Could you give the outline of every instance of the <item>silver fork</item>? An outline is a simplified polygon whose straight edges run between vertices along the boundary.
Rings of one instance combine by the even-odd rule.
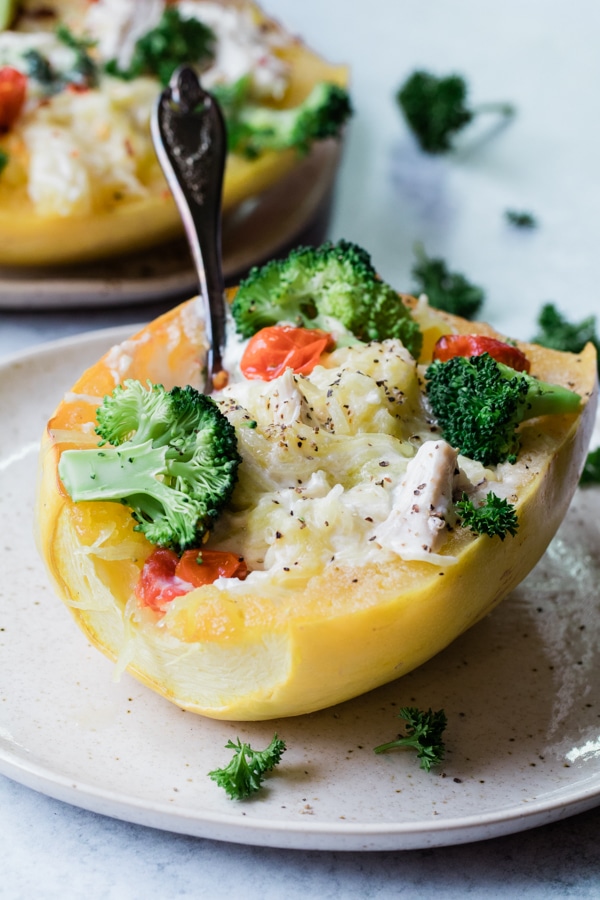
[[[223,387],[228,379],[223,367],[223,355],[225,347],[225,305],[221,242],[221,201],[226,152],[226,128],[220,108],[212,96],[204,90],[194,69],[187,65],[176,70],[154,107],[151,123],[153,142],[160,163],[180,213],[198,278],[199,291],[204,307],[208,348],[205,393]]]

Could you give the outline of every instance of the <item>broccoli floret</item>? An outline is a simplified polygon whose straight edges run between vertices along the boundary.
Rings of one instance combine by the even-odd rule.
[[[453,136],[471,122],[476,115],[482,112],[495,111],[504,116],[514,115],[514,108],[508,103],[489,103],[473,108],[467,107],[467,84],[462,76],[455,74],[445,77],[438,77],[426,71],[415,71],[397,91],[396,98],[408,124],[423,150],[433,154],[446,152],[451,149],[451,143]]]
[[[430,306],[470,320],[474,319],[479,311],[485,299],[485,294],[482,288],[472,283],[462,274],[450,272],[445,261],[440,258],[431,258],[427,256],[422,246],[418,245],[414,248],[417,260],[412,270],[412,274],[416,282],[415,289],[416,294],[426,293]]]
[[[134,530],[142,532],[151,543],[179,551],[198,545],[230,497],[237,478],[237,469],[240,461],[235,430],[213,399],[188,386],[167,391],[160,385],[148,384],[147,388],[137,381],[129,380],[105,398],[97,413],[97,433],[102,439],[98,448],[65,451],[61,457],[58,470],[65,488],[74,501],[116,501],[128,505],[137,524]]]
[[[520,445],[520,439],[516,429],[520,422],[540,415],[573,413],[578,411],[581,399],[579,395],[561,386],[547,384],[523,372],[519,372],[494,360],[488,353],[468,358],[456,357],[446,362],[437,361],[431,364],[425,373],[429,403],[447,441],[465,455],[486,465],[493,465],[505,461],[514,462]]]
[[[502,540],[509,534],[515,537],[518,527],[518,521],[515,507],[506,499],[501,498],[490,491],[482,504],[476,507],[467,494],[463,493],[462,498],[456,505],[457,512],[461,518],[462,525],[468,528],[476,534],[484,534],[491,537],[498,536]]]
[[[268,150],[282,150],[292,148],[305,155],[315,141],[331,137],[338,137],[343,126],[353,112],[348,92],[337,84],[326,82],[318,83],[302,103],[295,107],[286,109],[275,108],[255,103],[250,96],[250,85],[247,79],[242,79],[233,85],[216,88],[214,93],[223,110],[227,122],[228,136],[228,150],[253,159]]]
[[[241,283],[232,305],[232,314],[238,334],[247,339],[262,328],[285,322],[308,328],[330,329],[329,317],[335,319],[360,341],[379,341],[389,338],[399,338],[413,356],[418,357],[422,341],[421,331],[399,296],[389,285],[378,278],[368,253],[356,244],[342,240],[336,244],[326,243],[317,248],[298,247],[284,259],[271,261],[262,267],[254,267]]]

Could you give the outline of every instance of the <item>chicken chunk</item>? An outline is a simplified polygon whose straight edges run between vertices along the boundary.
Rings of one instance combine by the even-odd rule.
[[[422,444],[417,453],[408,465],[405,477],[394,493],[392,510],[386,520],[377,527],[374,539],[382,547],[390,550],[405,560],[420,560],[439,564],[442,559],[445,564],[453,563],[453,558],[437,554],[454,519],[452,501],[454,479],[457,472],[457,451],[444,440],[431,440]]]

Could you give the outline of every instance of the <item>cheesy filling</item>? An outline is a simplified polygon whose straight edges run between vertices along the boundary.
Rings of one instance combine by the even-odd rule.
[[[424,409],[418,365],[398,340],[386,341],[337,350],[308,376],[294,375],[291,370],[273,381],[236,381],[216,396],[221,408],[236,428],[242,460],[230,508],[219,520],[211,537],[211,545],[243,555],[255,580],[279,572],[288,583],[302,582],[331,564],[384,563],[397,557],[449,566],[457,560],[443,551],[446,540],[456,522],[452,497],[467,488],[473,496],[483,496],[497,476],[474,461],[463,460],[439,435]]]

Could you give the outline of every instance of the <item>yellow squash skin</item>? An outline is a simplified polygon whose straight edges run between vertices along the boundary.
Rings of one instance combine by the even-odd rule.
[[[152,160],[140,177],[148,192],[145,196],[128,198],[80,215],[39,215],[29,199],[23,179],[7,170],[4,178],[0,178],[0,266],[12,267],[78,264],[138,251],[180,237],[183,233],[180,216],[156,160]],[[223,208],[224,224],[243,202],[257,197],[280,182],[285,192],[286,180],[305,159],[292,150],[279,152],[269,151],[253,161],[231,154],[227,158],[223,190]],[[301,102],[318,82],[325,80],[346,87],[348,82],[348,67],[331,65],[315,54],[301,42],[297,40],[279,50],[278,55],[290,64],[290,79],[287,91],[279,106],[289,109]],[[10,132],[0,138],[0,147],[26,167],[25,150],[18,136]],[[266,18],[255,3],[243,3],[253,10],[255,16],[272,28],[278,24]],[[69,22],[69,11],[75,4],[71,1],[55,5]],[[323,164],[329,165],[330,156],[324,155]],[[221,0],[226,4],[236,0]]]
[[[308,713],[348,699],[401,676],[428,660],[489,612],[528,574],[545,550],[561,522],[580,477],[595,416],[597,387],[595,350],[589,345],[579,356],[519,343],[532,362],[532,375],[575,389],[583,398],[581,414],[534,420],[523,428],[518,467],[526,466],[530,482],[520,489],[517,536],[502,541],[455,530],[442,551],[459,557],[456,565],[445,567],[399,560],[394,564],[345,567],[332,564],[304,583],[281,573],[259,592],[239,582],[234,593],[208,586],[173,601],[164,619],[136,608],[130,597],[140,569],[152,547],[134,531],[128,511],[118,503],[73,504],[60,485],[56,467],[63,448],[90,445],[81,426],[94,421],[94,399],[113,389],[116,378],[115,359],[121,360],[120,377],[150,378],[166,384],[200,383],[199,359],[204,347],[202,326],[193,326],[193,300],[150,324],[116,355],[113,350],[85,372],[50,420],[42,444],[38,509],[39,546],[56,589],[89,639],[103,652],[151,688],[184,709],[210,717],[232,720],[258,720]],[[496,334],[490,327],[436,312],[406,297],[425,329],[426,349],[441,332]],[[108,530],[103,557],[82,551]]]

